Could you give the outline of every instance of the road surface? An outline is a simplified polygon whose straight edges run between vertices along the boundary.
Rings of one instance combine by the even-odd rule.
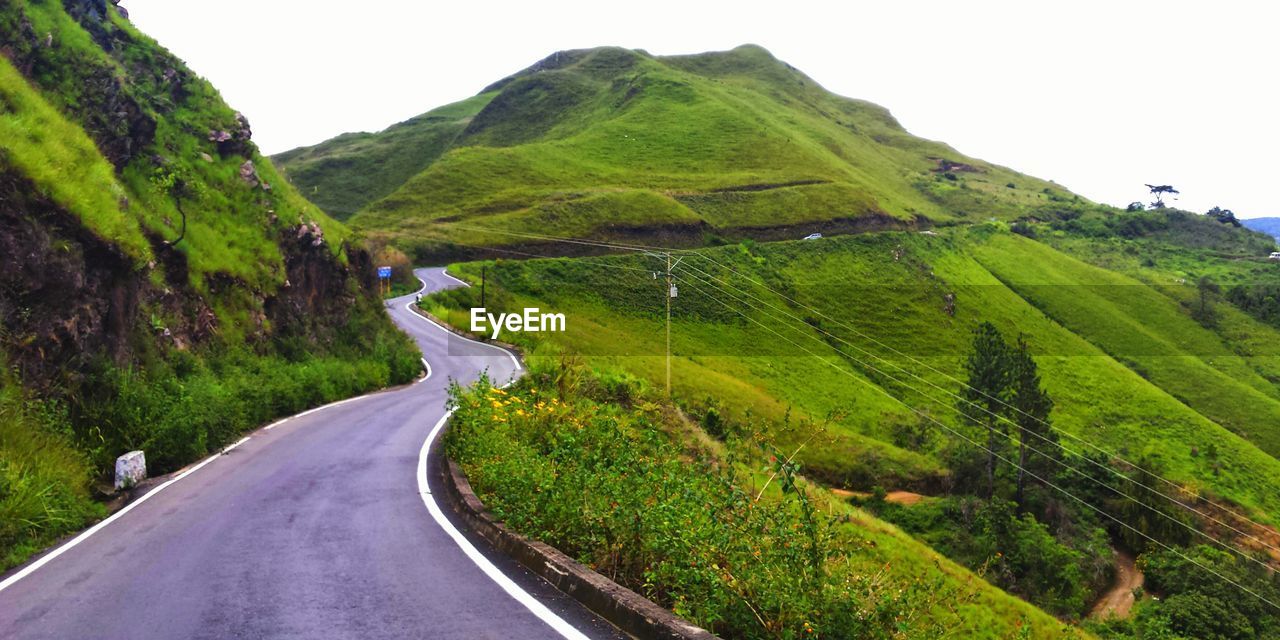
[[[528,639],[574,637],[623,638],[617,630],[478,540],[469,555],[438,518],[452,518],[427,509],[438,490],[434,478],[425,497],[419,488],[420,456],[429,433],[443,419],[448,379],[470,381],[487,368],[495,382],[510,379],[517,365],[508,353],[458,338],[405,309],[413,295],[389,303],[391,317],[419,343],[433,373],[424,382],[308,412],[257,431],[225,454],[213,457],[187,475],[147,495],[91,533],[73,539],[6,575],[0,583],[0,638],[405,638]],[[440,269],[418,270],[429,291],[460,285]],[[424,464],[439,464],[433,449]]]

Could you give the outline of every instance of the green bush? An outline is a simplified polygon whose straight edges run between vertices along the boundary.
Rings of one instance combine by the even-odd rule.
[[[314,357],[296,363],[280,357],[230,353],[217,358],[215,362],[179,378],[169,367],[147,370],[102,368],[94,395],[78,405],[78,425],[93,425],[95,436],[87,432],[79,434],[82,440],[100,436],[97,464],[105,469],[118,454],[133,449],[145,450],[151,473],[170,472],[233,441],[244,432],[274,418],[393,384],[408,382],[420,371],[420,363],[384,349],[382,358],[350,359]]]
[[[496,516],[515,529],[557,547],[596,570],[726,638],[872,638],[931,637],[936,631],[928,620],[915,620],[944,590],[919,581],[906,585],[889,583],[881,572],[856,569],[857,545],[841,537],[838,527],[817,511],[795,476],[797,465],[773,457],[782,499],[747,494],[732,468],[689,459],[662,427],[671,414],[663,405],[634,396],[635,411],[594,400],[588,394],[613,387],[588,374],[576,385],[557,384],[568,378],[563,371],[539,368],[508,390],[492,388],[486,378],[470,389],[451,388],[451,404],[458,408],[444,442],[449,456],[462,465],[480,497]]]

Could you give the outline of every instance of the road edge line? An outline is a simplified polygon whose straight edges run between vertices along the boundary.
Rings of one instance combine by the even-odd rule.
[[[428,469],[429,452],[437,437],[454,413],[452,409],[447,411],[433,427],[420,450],[417,472],[417,481],[420,497],[435,522],[458,546],[475,565],[509,595],[564,638],[571,640],[588,640],[587,636],[567,622],[518,585],[479,551],[445,515],[430,491]]]

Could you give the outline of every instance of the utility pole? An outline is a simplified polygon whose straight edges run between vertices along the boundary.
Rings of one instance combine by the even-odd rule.
[[[481,308],[486,308],[485,299],[485,295],[486,273],[487,267],[484,265],[482,265],[482,271],[481,294]]]
[[[676,297],[677,291],[674,285],[672,270],[682,258],[672,263],[670,253],[666,253],[666,289],[665,293],[666,301],[666,355],[665,359],[666,375],[666,396],[671,397],[671,300]]]

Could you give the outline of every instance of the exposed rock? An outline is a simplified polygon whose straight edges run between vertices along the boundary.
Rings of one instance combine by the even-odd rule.
[[[239,156],[247,158],[251,157],[253,150],[251,142],[252,132],[246,117],[237,111],[234,124],[226,130],[220,129],[212,129],[209,134],[209,140],[217,144],[219,154],[224,157]]]
[[[952,161],[948,159],[933,157],[937,165],[932,171],[936,173],[961,172],[966,172],[981,173],[982,169],[966,163]]]
[[[952,292],[949,292],[943,295],[943,312],[949,316],[954,317],[956,310],[956,294]]]
[[[251,139],[252,135],[251,128],[247,119],[241,112],[235,112],[236,126],[233,136],[235,139],[247,142]]]
[[[200,158],[204,161],[210,163],[214,162],[214,158],[209,154],[204,152],[200,152]]]
[[[319,225],[313,221],[298,225],[296,236],[299,240],[309,241],[309,245],[316,248],[324,244],[323,231]]]
[[[255,187],[259,185],[259,181],[255,166],[252,160],[247,160],[239,167],[239,174],[242,180],[243,180],[252,187]]]
[[[146,464],[144,452],[140,450],[134,450],[118,457],[115,463],[115,477],[114,486],[116,490],[131,488],[136,485],[147,477]]]
[[[0,328],[0,343],[5,349],[8,362],[28,385],[41,389],[68,384],[64,371],[100,354],[118,361],[123,356],[130,329],[136,317],[143,276],[135,272],[129,259],[116,248],[84,229],[77,219],[43,197],[31,183],[0,168]]]

